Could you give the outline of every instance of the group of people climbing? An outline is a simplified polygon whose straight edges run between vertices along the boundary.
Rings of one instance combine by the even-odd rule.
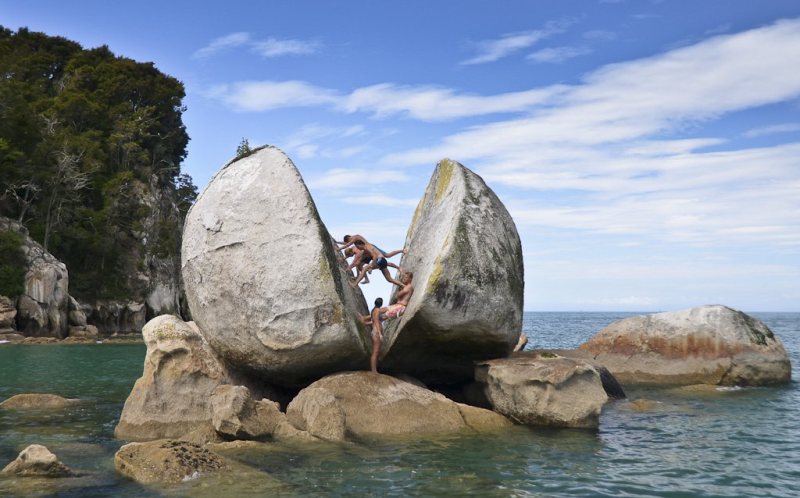
[[[384,320],[400,318],[408,305],[414,290],[413,283],[413,272],[405,271],[387,259],[400,254],[407,254],[405,249],[396,250],[387,253],[369,242],[362,235],[345,235],[341,243],[337,242],[338,249],[343,251],[346,259],[353,258],[348,267],[348,273],[355,271],[355,277],[350,281],[350,285],[355,288],[360,282],[369,283],[368,275],[373,269],[378,268],[387,281],[399,287],[388,307],[384,307],[382,298],[377,298],[369,315],[361,315],[360,319],[363,324],[372,328],[372,353],[370,362],[371,370],[377,373],[377,364],[382,338]],[[389,271],[389,267],[397,269],[400,280],[392,277]]]

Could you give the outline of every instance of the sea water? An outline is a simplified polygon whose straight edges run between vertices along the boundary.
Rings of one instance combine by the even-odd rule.
[[[0,496],[14,495],[67,496],[268,496],[655,496],[678,497],[723,496],[800,496],[800,387],[797,368],[800,363],[800,313],[752,313],[777,333],[790,355],[794,369],[791,383],[781,387],[691,390],[663,388],[627,388],[629,399],[608,404],[604,409],[598,430],[552,430],[517,427],[493,435],[406,439],[358,444],[328,444],[296,447],[273,444],[228,455],[261,472],[214,481],[203,477],[168,487],[144,487],[120,477],[114,472],[113,455],[124,442],[115,440],[112,433],[125,400],[141,371],[145,350],[144,345],[0,345],[0,400],[25,392],[45,392],[84,399],[85,403],[62,410],[38,412],[0,412],[0,468],[15,458],[27,444],[44,444],[81,476],[67,479],[0,479]],[[530,339],[529,348],[573,348],[608,324],[632,314],[622,313],[525,313],[524,330]],[[637,410],[636,399],[648,400],[646,410]]]

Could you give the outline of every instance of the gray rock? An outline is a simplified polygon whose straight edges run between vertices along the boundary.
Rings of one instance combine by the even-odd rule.
[[[228,382],[228,373],[196,329],[172,315],[163,315],[148,322],[143,329],[143,335],[147,348],[142,376],[136,382],[124,406],[115,434],[119,438],[131,440],[147,440],[178,437],[204,426],[211,426],[212,414],[211,395],[218,386]]]
[[[360,325],[357,315],[368,311],[359,290],[352,290],[348,284],[343,260],[337,251],[295,166],[287,156],[274,147],[266,147],[228,164],[213,177],[188,214],[183,235],[182,268],[187,300],[193,317],[211,346],[228,365],[274,384],[298,386],[335,371],[365,367],[368,361],[367,331]]]
[[[52,453],[45,446],[34,444],[24,449],[15,460],[6,466],[0,473],[0,475],[24,477],[46,477],[51,478],[72,476],[73,472],[65,465]]]
[[[92,303],[84,303],[79,306],[84,314],[88,323],[96,327],[101,335],[108,336],[116,334],[123,334],[140,333],[146,322],[147,308],[144,302],[130,301],[117,301],[99,300]]]
[[[506,427],[511,423],[504,418],[490,411],[458,404],[442,395],[390,376],[368,372],[349,372],[328,376],[303,389],[287,407],[288,421],[297,428],[325,440],[336,441],[393,436],[419,436],[475,430],[485,430]]]
[[[736,310],[720,305],[710,305],[685,310],[632,317],[611,324],[581,346],[580,350],[592,355],[594,361],[607,367],[622,384],[665,384],[766,385],[790,382],[791,366],[789,358],[781,342],[766,325],[756,319]]]
[[[87,324],[87,319],[85,314],[82,310],[77,300],[69,295],[68,316],[68,322],[71,327],[75,326],[80,327],[85,327]]]
[[[521,245],[513,220],[502,203],[481,178],[457,162],[447,159],[439,163],[415,212],[406,240],[407,253],[399,266],[413,272],[415,292],[403,317],[398,321],[389,321],[386,327],[386,354],[380,365],[389,372],[405,372],[433,384],[452,383],[470,380],[473,374],[472,361],[507,356],[517,343],[521,332],[523,296],[523,263]]]
[[[602,407],[609,399],[604,389],[600,374],[596,367],[582,360],[567,358],[553,354],[517,353],[514,357],[487,361],[478,364],[475,373],[476,382],[483,383],[486,395],[494,410],[522,424],[538,426],[588,428],[597,428]]]
[[[15,329],[15,318],[17,314],[17,310],[13,301],[9,298],[5,296],[0,296],[0,329],[14,331]]]

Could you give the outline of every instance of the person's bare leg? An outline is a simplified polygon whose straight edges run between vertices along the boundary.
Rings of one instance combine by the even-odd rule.
[[[381,340],[379,335],[373,331],[372,338],[372,343],[373,349],[372,354],[370,360],[371,370],[373,373],[377,373],[377,367],[378,357],[380,352]]]
[[[387,266],[388,266],[392,267],[398,270],[400,270],[400,267],[398,265],[391,262],[387,262]]]
[[[398,254],[406,254],[408,250],[404,249],[399,249],[401,250],[397,250],[389,252],[383,255],[386,259],[390,258]]]
[[[366,272],[370,267],[372,265],[368,265],[364,267],[363,267],[354,281],[351,280],[349,283],[350,283],[351,287],[356,288],[361,280],[365,277],[366,273]]]
[[[370,283],[369,277],[366,273],[364,276],[363,283],[366,284]],[[361,272],[363,269],[365,265],[362,264],[362,265],[357,268],[358,272]]]
[[[389,272],[388,267],[384,267],[380,269],[384,276],[387,281],[396,285],[400,287],[401,288],[405,285],[401,283],[401,282],[391,277],[390,273]]]

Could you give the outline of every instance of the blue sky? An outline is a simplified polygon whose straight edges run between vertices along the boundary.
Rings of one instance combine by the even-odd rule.
[[[200,187],[233,155],[239,140],[276,145],[289,154],[305,177],[325,223],[334,235],[360,232],[385,249],[401,248],[412,213],[439,158],[451,157],[482,175],[508,207],[521,235],[525,260],[525,310],[668,310],[718,302],[747,311],[800,311],[800,17],[800,3],[793,1],[605,1],[279,2],[81,2],[0,0],[0,24],[13,29],[23,26],[76,40],[87,48],[106,44],[117,54],[154,64],[184,82],[187,89],[185,122],[191,139],[185,168]],[[389,293],[389,286],[376,283],[364,289],[368,298]]]

